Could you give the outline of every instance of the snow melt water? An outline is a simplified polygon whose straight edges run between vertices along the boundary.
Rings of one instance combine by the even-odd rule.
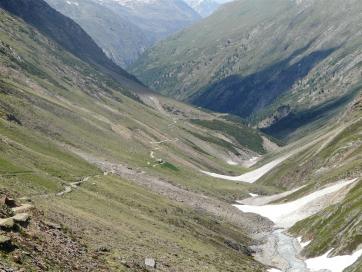
[[[334,185],[325,188],[310,194],[306,196],[291,202],[280,204],[273,204],[260,206],[246,205],[233,205],[243,212],[255,213],[267,218],[274,222],[277,226],[286,228],[290,227],[299,221],[311,215],[313,215],[305,211],[309,211],[304,207],[313,201],[325,196],[325,195],[336,192],[357,180],[355,179],[352,180],[342,181]],[[313,214],[319,210],[313,209]],[[320,209],[324,208],[321,205]]]

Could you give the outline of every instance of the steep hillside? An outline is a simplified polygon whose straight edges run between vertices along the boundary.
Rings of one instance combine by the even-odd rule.
[[[362,160],[361,153],[362,144],[361,137],[362,121],[361,94],[349,104],[342,115],[338,115],[334,123],[319,128],[301,140],[268,154],[248,172],[240,175],[222,175],[205,171],[204,173],[217,179],[252,183],[267,186],[274,186],[285,191],[279,194],[268,195],[255,191],[247,198],[237,202],[236,207],[244,212],[256,213],[271,220],[275,224],[273,230],[260,237],[261,245],[254,247],[256,259],[266,265],[281,269],[277,271],[360,271],[362,258],[362,219],[361,215],[362,203],[361,194]]]
[[[205,111],[154,93],[129,76],[117,73],[82,56],[89,54],[87,46],[74,52],[60,41],[56,30],[65,31],[65,38],[70,35],[62,23],[43,16],[40,25],[29,23],[0,8],[0,271],[44,271],[48,270],[71,271],[238,271],[255,272],[274,271],[271,267],[287,270],[306,271],[309,259],[329,253],[329,257],[357,253],[361,255],[361,145],[361,95],[357,87],[338,104],[346,107],[332,107],[334,122],[308,124],[309,131],[304,138],[282,147],[276,145],[271,137],[249,126],[239,117]],[[37,7],[38,0],[16,1],[16,14],[24,14],[25,10]],[[361,264],[359,259],[348,271],[358,272]],[[54,31],[49,33],[43,30],[48,26]],[[297,237],[310,244],[298,243]],[[46,13],[57,14],[48,7]],[[267,213],[254,212],[265,209]]]
[[[155,42],[150,36],[150,35],[134,24],[128,21],[111,9],[96,1],[90,0],[76,1],[52,0],[46,0],[54,9],[71,18],[81,26],[94,40],[103,50],[107,56],[120,66],[125,67],[133,62],[141,54],[146,50],[144,49],[151,47]]]
[[[108,0],[104,1],[97,1],[110,8],[130,22],[131,22],[149,34],[153,40],[159,40],[188,26],[200,19],[200,16],[182,0],[153,0],[149,1],[139,0],[132,1],[126,0]]]
[[[362,205],[361,197],[362,191],[362,181],[359,179],[359,183],[351,190],[343,201],[299,223],[290,230],[297,235],[302,235],[305,240],[314,240],[304,251],[305,256],[312,256],[319,255],[331,248],[334,248],[333,255],[350,254],[362,243],[362,217],[361,213]],[[308,171],[312,170],[312,174],[306,175],[305,180],[321,180],[324,182],[329,179],[358,177],[360,179],[362,171],[362,118],[362,95],[353,102],[347,113],[345,128],[339,133],[317,154],[313,156],[310,160],[314,162],[314,167],[309,167]],[[362,258],[354,267],[351,271],[357,271],[362,264]],[[298,167],[305,168],[305,164]],[[292,169],[294,173],[298,169]]]
[[[346,101],[350,101],[361,84],[361,17],[362,5],[360,1],[354,0],[342,1],[294,1],[240,0],[222,6],[216,13],[190,28],[164,41],[145,53],[141,59],[130,70],[145,83],[160,92],[220,112],[229,112],[249,119],[263,128],[269,128],[283,120],[278,130],[294,126],[291,130],[279,131],[279,137],[284,137],[311,120],[327,116],[332,111],[344,105]],[[271,128],[270,133],[276,131]]]
[[[125,68],[136,60],[145,50],[153,45],[159,40],[188,26],[201,17],[181,0],[166,1],[162,0],[150,1],[125,1],[109,0],[105,1],[95,0],[84,0],[80,1],[76,0],[69,1],[63,0],[46,0],[51,6],[63,14],[71,18],[79,24],[95,41],[103,50],[109,58],[119,65]]]
[[[64,48],[82,60],[90,64],[98,66],[98,68],[108,73],[112,74],[114,78],[122,81],[127,80],[136,80],[136,79],[111,61],[94,42],[86,32],[73,21],[51,8],[44,0],[35,1],[21,0],[17,1],[5,0],[0,0],[0,7],[21,18],[29,24],[32,25],[44,34],[48,36]]]
[[[266,193],[278,190],[272,187],[216,181],[202,174],[198,169],[210,169],[231,174],[241,168],[227,164],[229,160],[241,161],[250,159],[266,149],[263,144],[264,136],[235,120],[229,120],[222,116],[202,111],[149,92],[134,95],[128,84],[124,86],[88,63],[79,59],[53,41],[56,32],[47,33],[41,29],[47,25],[44,20],[38,30],[0,8],[0,151],[0,191],[2,204],[6,202],[4,195],[15,197],[18,201],[31,201],[36,210],[29,213],[31,217],[27,224],[5,225],[13,215],[5,205],[0,208],[0,237],[1,269],[24,269],[28,271],[46,270],[51,267],[64,271],[93,271],[96,266],[98,271],[144,271],[146,258],[154,258],[160,271],[180,270],[193,271],[263,271],[264,267],[252,258],[249,246],[255,242],[250,233],[267,230],[271,225],[258,216],[243,214],[229,204],[232,200],[245,197],[249,191],[257,189]],[[17,14],[24,14],[22,8],[36,7],[37,1],[17,2]],[[255,135],[257,140],[244,144],[239,138],[242,133]],[[202,123],[218,122],[218,128],[209,128]],[[61,28],[51,24],[53,30]]]

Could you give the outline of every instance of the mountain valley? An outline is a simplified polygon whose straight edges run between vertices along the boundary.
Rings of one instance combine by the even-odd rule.
[[[246,118],[254,125],[264,129],[268,133],[280,138],[292,137],[309,124],[322,119],[327,119],[335,114],[335,110],[343,108],[361,88],[360,60],[361,56],[360,46],[361,8],[359,1],[352,0],[344,1],[341,6],[340,1],[283,1],[251,0],[249,1],[234,1],[223,6],[214,14],[191,27],[160,43],[148,51],[131,67],[130,71],[146,84],[160,92],[205,108],[219,112],[230,113]]]
[[[197,12],[180,0],[83,0],[0,0],[0,271],[146,271],[325,272],[361,272],[362,262],[362,117],[361,4],[356,0],[339,1],[315,0],[239,0],[226,3],[219,1],[189,1],[206,5],[206,10]]]
[[[128,1],[106,0],[74,0],[70,1],[62,0],[47,0],[47,3],[63,14],[71,18],[87,31],[87,32],[111,59],[116,63],[124,68],[133,63],[145,50],[153,45],[158,41],[190,25],[200,19],[200,15],[183,1],[179,0],[156,0],[152,1],[136,0]],[[173,13],[172,17],[168,16]]]

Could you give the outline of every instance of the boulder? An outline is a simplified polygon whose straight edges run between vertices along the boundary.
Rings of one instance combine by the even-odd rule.
[[[16,207],[16,201],[13,199],[6,196],[4,196],[0,198],[0,204],[5,205],[11,208]]]
[[[0,235],[0,250],[9,250],[12,246],[11,240],[10,238],[3,235]]]
[[[99,252],[110,252],[111,251],[109,247],[105,246],[101,246],[97,248],[96,251]]]
[[[227,246],[237,251],[241,251],[244,254],[248,256],[252,256],[253,253],[256,253],[248,247],[244,245],[243,245],[231,240],[226,240],[225,243]]]
[[[24,213],[28,212],[34,208],[34,206],[30,204],[25,204],[21,205],[22,206],[12,208],[12,211],[16,214]]]
[[[240,244],[237,243],[237,242],[230,240],[226,240],[225,243],[227,246],[237,251],[240,251]]]
[[[20,223],[24,223],[28,222],[28,221],[30,217],[31,216],[27,213],[19,213],[12,217],[14,221]]]
[[[62,228],[62,226],[58,224],[51,222],[47,221],[43,221],[43,225],[44,224],[50,228],[53,229],[61,230]]]
[[[70,184],[71,187],[76,188],[80,186],[82,182],[78,181],[80,182],[74,182]]]
[[[3,235],[0,235],[0,245],[6,244],[10,242],[12,240],[8,237]]]
[[[147,258],[146,257],[145,262],[146,267],[155,268],[156,268],[156,263],[155,259],[151,258]]]
[[[7,218],[5,219],[0,219],[0,228],[3,229],[11,229],[13,228],[15,223],[13,219],[14,218]]]

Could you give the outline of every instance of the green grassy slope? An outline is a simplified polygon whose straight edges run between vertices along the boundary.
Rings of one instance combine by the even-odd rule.
[[[71,53],[87,63],[98,66],[98,68],[111,75],[116,79],[123,81],[131,80],[133,81],[137,81],[137,79],[118,66],[108,58],[102,50],[81,27],[69,18],[63,15],[52,8],[43,0],[36,1],[20,0],[17,1],[3,0],[0,3],[0,7],[21,18],[27,23],[35,27],[40,32],[47,36]]]
[[[361,83],[360,78],[361,11],[362,7],[360,1],[352,0],[345,1],[341,4],[339,0],[327,1],[304,1],[298,4],[294,1],[240,0],[225,5],[214,14],[188,29],[160,43],[145,53],[132,68],[132,72],[148,85],[162,93],[220,112],[230,112],[240,116],[249,118],[254,124],[267,128],[275,124],[280,126],[270,132],[281,138],[295,131],[284,129],[292,127],[300,128],[310,121],[333,115],[333,110],[343,108],[344,104],[335,103],[333,108],[324,107],[326,103],[335,102],[339,99],[346,100]],[[282,119],[288,115],[289,119]]]
[[[45,211],[44,219],[49,219],[62,224],[85,243],[92,253],[101,243],[110,247],[111,252],[105,256],[107,266],[116,271],[142,271],[143,258],[152,257],[157,259],[161,271],[169,271],[170,267],[176,270],[197,271],[263,271],[263,267],[254,261],[244,247],[254,242],[249,238],[248,229],[239,226],[253,222],[253,217],[240,215],[225,202],[246,196],[249,190],[257,189],[266,192],[276,189],[266,186],[246,185],[214,180],[199,173],[200,168],[232,173],[239,169],[224,162],[235,148],[236,156],[248,158],[258,152],[261,145],[244,147],[226,131],[222,133],[191,123],[189,119],[218,120],[231,126],[236,124],[211,113],[207,113],[175,101],[149,93],[137,96],[128,89],[62,49],[35,29],[0,9],[0,153],[0,187],[9,191],[17,198],[27,196],[33,200],[37,208]],[[206,195],[202,199],[215,204],[210,210],[203,208],[196,209],[174,195],[163,194],[157,188],[140,186],[141,178],[138,183],[112,174],[106,176],[93,162],[92,157],[99,163],[123,164],[127,170],[153,177],[158,182],[163,181],[175,191],[182,190],[188,194]],[[221,214],[212,213],[211,209],[223,204],[240,217],[239,224]],[[56,196],[65,186],[89,176],[90,180],[63,197]],[[29,271],[39,268],[25,255],[23,266]],[[17,267],[11,254],[2,256],[7,265]],[[215,139],[214,143],[209,143],[197,135],[207,136]],[[231,248],[228,241],[241,245],[240,250]],[[162,158],[166,163],[161,165],[156,158]],[[149,102],[158,101],[160,108]],[[223,143],[226,139],[233,149]],[[151,158],[150,151],[155,153],[155,159]],[[79,154],[89,159],[82,159]],[[238,124],[239,129],[244,125]]]

